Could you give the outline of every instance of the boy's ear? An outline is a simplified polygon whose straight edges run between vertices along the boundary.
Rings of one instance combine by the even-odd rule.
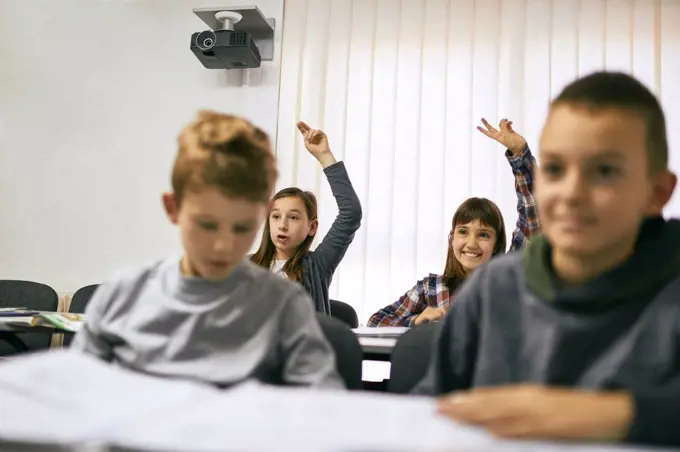
[[[648,209],[646,213],[650,216],[655,216],[662,215],[664,208],[671,198],[677,183],[677,176],[669,170],[665,170],[654,177],[653,184],[653,190],[651,194],[651,198]]]
[[[179,211],[175,196],[172,192],[166,192],[162,194],[162,201],[165,212],[169,219],[173,224],[177,224],[178,218],[178,211]]]
[[[310,231],[308,235],[310,236],[314,236],[316,233],[318,229],[318,220],[312,220],[310,226]]]

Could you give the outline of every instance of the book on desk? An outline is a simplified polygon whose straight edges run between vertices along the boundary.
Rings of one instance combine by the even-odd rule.
[[[23,308],[3,308],[0,312],[0,321],[12,325],[31,327],[42,327],[53,328],[56,330],[75,333],[79,331],[86,317],[82,314],[55,312],[44,312],[34,311]]]

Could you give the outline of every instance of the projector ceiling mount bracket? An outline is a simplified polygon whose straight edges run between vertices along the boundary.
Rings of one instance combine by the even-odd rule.
[[[274,41],[275,19],[265,17],[257,6],[225,6],[221,7],[202,7],[194,8],[193,11],[211,30],[221,30],[225,29],[237,31],[245,31],[250,33],[258,48],[263,61],[272,61],[274,56]]]

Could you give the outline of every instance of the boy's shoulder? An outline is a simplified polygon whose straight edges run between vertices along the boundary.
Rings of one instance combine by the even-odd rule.
[[[269,270],[254,263],[249,260],[245,260],[242,265],[245,273],[251,281],[256,289],[265,293],[277,294],[280,296],[272,298],[282,300],[307,294],[305,290],[299,283],[287,279],[274,273]]]
[[[503,279],[520,277],[523,273],[522,258],[522,251],[513,251],[506,254],[494,258],[485,265],[484,273],[486,278],[491,278],[495,280],[499,278]]]
[[[110,296],[114,296],[135,290],[149,281],[159,276],[163,271],[170,270],[172,265],[179,265],[179,258],[172,258],[152,261],[142,264],[127,266],[116,271],[106,280],[101,284],[107,288]]]

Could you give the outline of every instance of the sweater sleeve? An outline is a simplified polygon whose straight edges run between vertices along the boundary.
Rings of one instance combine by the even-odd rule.
[[[85,320],[80,330],[76,334],[72,343],[70,349],[92,355],[104,361],[113,361],[113,345],[104,332],[102,328],[103,319],[115,298],[117,291],[117,284],[113,282],[109,282],[99,286],[85,308]]]
[[[664,386],[632,391],[635,415],[627,439],[630,443],[639,443],[658,446],[680,446],[680,431],[678,424],[680,417],[680,375],[677,375],[672,381]]]
[[[538,234],[540,230],[540,223],[533,194],[534,189],[533,176],[536,165],[535,160],[529,148],[525,146],[525,149],[514,155],[510,151],[506,151],[506,157],[512,169],[515,180],[514,185],[517,198],[517,207],[518,217],[515,228],[512,235],[510,251],[522,249],[529,239]]]
[[[332,275],[343,258],[355,235],[360,226],[362,218],[362,210],[360,202],[350,180],[343,161],[338,162],[323,169],[338,206],[338,214],[328,232],[312,254],[313,257],[327,275]]]
[[[280,344],[283,356],[283,382],[289,385],[336,389],[343,389],[345,385],[337,372],[335,354],[331,345],[326,339],[316,318],[316,314],[309,296],[306,291],[300,287],[288,301],[280,320],[281,324]]]
[[[479,308],[481,300],[481,292],[479,286],[484,279],[485,267],[481,267],[470,276],[462,286],[444,319],[437,335],[430,359],[430,365],[424,377],[411,392],[415,394],[436,396],[455,391],[467,389],[471,386],[477,355],[477,348],[479,332]]]

